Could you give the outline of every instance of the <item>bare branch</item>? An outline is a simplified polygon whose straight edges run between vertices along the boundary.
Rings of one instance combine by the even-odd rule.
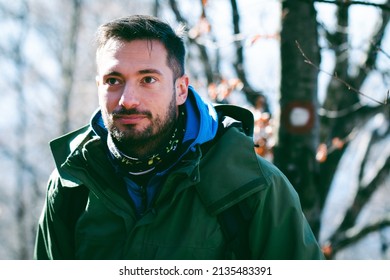
[[[205,71],[208,83],[211,84],[213,81],[213,70],[210,64],[210,60],[205,46],[197,42],[196,38],[192,38],[191,36],[188,36],[189,41],[197,46],[199,50],[205,69]],[[174,0],[169,0],[169,3],[173,12],[175,15],[177,21],[184,24],[185,24],[188,30],[188,23],[181,14],[178,7],[177,2]]]
[[[333,254],[350,244],[354,243],[366,236],[370,233],[390,224],[390,214],[380,221],[371,224],[362,229],[358,229],[354,224],[359,214],[376,189],[383,183],[389,174],[390,164],[390,158],[388,158],[382,167],[378,172],[374,180],[373,180],[366,186],[360,186],[354,201],[348,210],[342,222],[335,233],[329,238],[329,245],[332,249]],[[361,168],[363,169],[365,163],[363,163]]]
[[[358,5],[371,6],[379,8],[383,10],[390,10],[390,5],[389,7],[388,3],[384,4],[374,3],[363,1],[351,1],[337,0],[331,1],[333,0],[315,0],[315,2],[320,3],[324,3],[333,4],[339,6],[347,6]],[[304,1],[306,0],[302,0],[300,1]]]
[[[235,43],[236,56],[237,58],[234,63],[234,67],[239,79],[241,80],[244,86],[243,90],[249,102],[250,102],[254,105],[259,94],[259,93],[254,90],[250,84],[248,80],[245,72],[244,61],[244,57],[243,46],[241,42],[237,40]],[[240,17],[237,2],[236,0],[231,0],[232,15],[233,29],[235,35],[240,34]]]
[[[390,58],[390,54],[389,54],[380,47],[379,46],[377,50],[387,57],[389,60]]]
[[[321,69],[320,68],[320,67],[316,65],[306,56],[299,43],[299,42],[296,41],[297,48],[298,48],[301,54],[304,58],[304,62],[313,67],[319,72],[322,72],[343,84],[348,90],[356,93],[378,104],[382,105],[386,105],[388,101],[389,96],[387,93],[387,98],[383,101],[375,100],[377,99],[371,97],[355,88],[344,80],[338,77],[337,71],[333,74],[330,73]]]
[[[381,23],[379,27],[376,31],[372,36],[371,43],[366,53],[366,59],[361,65],[357,75],[354,78],[354,85],[362,85],[367,77],[367,73],[375,69],[378,55],[379,53],[379,48],[382,44],[385,35],[385,31],[388,25],[390,18],[390,13],[386,12],[382,12]],[[387,102],[387,99],[384,101]]]
[[[377,231],[387,226],[390,226],[390,215],[388,215],[382,219],[363,228],[354,227],[346,231],[341,235],[339,237],[337,241],[328,244],[323,247],[328,247],[329,255],[326,257],[332,258],[337,252],[350,245],[354,244],[365,237],[369,234]]]

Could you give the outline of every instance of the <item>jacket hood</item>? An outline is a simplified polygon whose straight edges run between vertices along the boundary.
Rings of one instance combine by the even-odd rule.
[[[197,92],[194,90],[192,86],[189,86],[188,98],[184,105],[186,109],[187,115],[186,126],[186,130],[183,141],[184,144],[190,142],[190,148],[191,148],[198,144],[202,144],[214,138],[217,132],[218,128],[218,119],[216,111],[212,105],[212,104],[204,102]]]
[[[227,128],[232,126],[236,127],[240,127],[247,136],[253,137],[254,129],[254,117],[252,112],[245,108],[234,105],[219,104],[214,107],[217,113],[218,117],[218,121],[222,124],[223,128]]]

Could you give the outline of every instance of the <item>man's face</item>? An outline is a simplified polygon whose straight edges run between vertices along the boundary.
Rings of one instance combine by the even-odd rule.
[[[175,80],[172,71],[167,64],[167,51],[159,41],[136,40],[129,42],[123,42],[111,39],[104,47],[97,52],[97,61],[98,73],[96,79],[98,87],[99,101],[105,125],[114,138],[121,144],[144,145],[154,145],[153,149],[166,137],[165,133],[170,133],[172,127],[176,122],[178,106],[184,103],[187,97],[188,85],[188,78],[183,76]]]

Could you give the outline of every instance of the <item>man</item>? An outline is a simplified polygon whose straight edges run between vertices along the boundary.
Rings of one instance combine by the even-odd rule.
[[[93,115],[90,125],[50,142],[57,167],[49,180],[46,202],[39,223],[35,253],[36,259],[225,259],[322,259],[323,255],[303,215],[296,192],[277,168],[255,154],[253,140],[249,135],[253,129],[253,117],[243,108],[224,105],[215,108],[204,102],[190,85],[184,70],[185,49],[181,35],[163,22],[150,16],[132,16],[112,21],[100,27],[97,34],[97,83],[100,109]],[[233,238],[238,246],[230,246],[229,227],[239,232],[239,238]]]

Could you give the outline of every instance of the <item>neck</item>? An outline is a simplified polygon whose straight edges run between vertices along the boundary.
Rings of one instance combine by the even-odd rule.
[[[125,149],[123,144],[117,143],[110,134],[108,135],[107,144],[113,159],[117,166],[125,173],[129,173],[135,175],[150,174],[151,171],[163,170],[172,165],[178,158],[181,151],[181,146],[185,131],[185,127],[184,123],[185,117],[184,112],[182,112],[178,122],[173,125],[171,129],[167,129],[168,132],[165,132],[157,137],[154,137],[145,142],[139,143],[132,141]]]

